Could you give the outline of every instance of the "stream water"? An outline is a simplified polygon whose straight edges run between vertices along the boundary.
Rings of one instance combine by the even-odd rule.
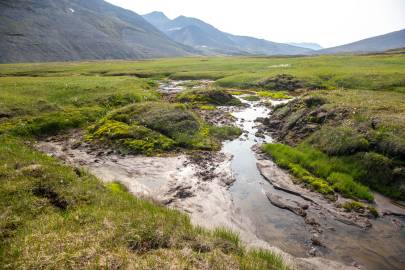
[[[385,216],[371,220],[372,227],[367,229],[345,224],[335,219],[320,207],[311,205],[306,212],[316,216],[321,226],[315,231],[321,235],[321,246],[314,247],[313,242],[314,228],[307,224],[303,217],[273,205],[267,197],[268,193],[301,203],[307,203],[300,197],[274,188],[261,174],[257,166],[257,156],[251,147],[272,141],[271,136],[257,137],[256,118],[269,116],[270,110],[259,101],[243,101],[248,106],[237,108],[219,108],[223,110],[229,110],[237,120],[236,124],[242,128],[244,132],[239,138],[224,143],[222,150],[228,158],[223,162],[212,159],[215,168],[236,179],[231,186],[218,181],[202,181],[196,175],[195,166],[186,164],[187,156],[156,157],[104,155],[102,150],[92,152],[85,144],[80,147],[72,147],[82,138],[80,134],[61,140],[57,138],[38,144],[38,149],[76,166],[84,166],[103,181],[121,181],[135,194],[149,196],[153,198],[167,195],[169,190],[170,199],[180,186],[192,191],[196,196],[177,197],[173,207],[184,210],[200,220],[202,225],[215,225],[241,224],[246,227],[235,227],[241,234],[248,231],[253,238],[282,250],[297,257],[308,257],[314,255],[351,265],[360,265],[372,270],[405,270],[405,218],[393,216]],[[160,88],[161,92],[173,95],[184,90],[184,84],[189,82],[164,82]],[[389,199],[377,194],[375,198],[379,208],[399,210],[394,208]],[[270,171],[285,175],[289,179],[288,175],[275,165]],[[223,181],[223,174],[213,177]],[[209,80],[202,84],[211,84]],[[282,101],[270,101],[276,104]],[[316,252],[309,252],[316,248]]]
[[[274,246],[276,246],[293,255],[303,257],[308,256],[311,242],[311,234],[302,217],[298,216],[291,212],[277,207],[271,204],[266,196],[266,191],[287,198],[295,197],[295,201],[301,199],[296,196],[276,189],[261,176],[256,164],[256,155],[252,149],[254,145],[272,141],[272,137],[259,138],[254,135],[257,131],[255,119],[259,117],[268,117],[269,109],[258,102],[245,102],[251,106],[232,113],[237,119],[237,124],[247,133],[239,138],[225,143],[222,151],[233,155],[231,166],[236,180],[229,190],[232,195],[235,206],[243,218],[249,219],[258,237]],[[368,269],[405,269],[405,230],[396,224],[400,223],[404,224],[405,220],[397,217],[386,216],[372,221],[372,228],[366,230],[353,226],[344,224],[335,220],[324,221],[329,229],[323,232],[323,240],[324,247],[319,248],[320,254],[327,258],[344,262],[349,265],[357,263],[364,266]]]

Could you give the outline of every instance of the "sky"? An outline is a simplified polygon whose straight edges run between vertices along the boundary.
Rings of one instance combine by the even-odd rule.
[[[133,11],[139,14],[144,14],[154,11],[162,11],[171,19],[181,15],[198,18],[214,26],[222,31],[234,34],[251,36],[277,42],[315,42],[325,47],[330,47],[344,44],[398,30],[405,29],[405,0],[221,0],[106,0],[111,3]]]

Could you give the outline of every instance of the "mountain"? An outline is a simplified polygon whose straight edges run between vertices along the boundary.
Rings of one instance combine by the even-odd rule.
[[[316,52],[316,53],[325,54],[350,53],[357,53],[378,52],[405,47],[405,29],[397,31],[382,35],[362,40],[352,43],[344,45],[331,48],[324,49]]]
[[[296,43],[292,42],[290,43],[286,43],[293,46],[295,46],[300,47],[313,50],[319,50],[324,48],[320,45],[316,43],[312,43],[304,42]]]
[[[268,41],[267,40],[250,37],[233,35],[223,32],[199,19],[182,16],[177,17],[173,20],[168,19],[162,12],[153,12],[148,14],[144,15],[145,19],[175,41],[195,48],[207,54],[218,55],[216,54],[235,55],[293,55],[306,54],[312,51],[306,48]]]
[[[158,28],[165,27],[163,26],[167,24],[171,21],[170,20],[163,12],[153,12],[143,16],[148,22],[153,21],[155,26]]]
[[[60,61],[94,59],[134,59],[190,55],[196,52],[195,50],[172,40],[149,23],[141,16],[133,12],[113,5],[101,0],[0,0],[0,63],[15,62]]]

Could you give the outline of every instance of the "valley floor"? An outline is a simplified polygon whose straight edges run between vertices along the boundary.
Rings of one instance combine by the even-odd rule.
[[[401,269],[405,264],[402,257],[405,240],[403,199],[404,193],[404,127],[402,123],[405,85],[401,71],[405,63],[402,56],[331,56],[296,58],[213,58],[169,59],[137,62],[63,63],[0,66],[0,135],[1,139],[0,166],[2,220],[0,224],[0,263],[8,268],[89,268],[93,267],[147,269],[153,268],[200,269],[343,269],[361,267],[369,269]],[[368,177],[369,165],[384,173]],[[396,199],[395,204],[374,190]],[[289,103],[273,100],[294,97]],[[192,80],[174,82],[168,78]],[[191,219],[177,211],[172,208],[188,213]],[[37,150],[53,156],[48,158]]]

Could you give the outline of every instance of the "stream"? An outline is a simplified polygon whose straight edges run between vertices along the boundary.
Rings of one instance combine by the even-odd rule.
[[[244,132],[239,138],[224,142],[222,151],[205,156],[204,165],[192,163],[186,155],[163,157],[124,156],[114,153],[106,154],[103,150],[84,143],[80,133],[61,138],[57,137],[38,143],[37,148],[50,155],[58,158],[73,166],[82,166],[105,182],[120,181],[135,195],[160,201],[169,206],[189,213],[193,223],[207,227],[226,226],[240,233],[242,240],[249,244],[260,243],[252,246],[275,247],[295,257],[306,258],[305,262],[322,258],[344,263],[347,267],[340,267],[323,264],[298,268],[307,269],[338,269],[355,268],[377,270],[400,270],[405,269],[405,218],[389,215],[368,221],[367,217],[357,217],[367,221],[371,226],[360,227],[341,218],[332,205],[317,194],[301,189],[305,197],[278,189],[273,180],[292,182],[290,175],[257,152],[257,145],[267,142],[272,142],[271,136],[264,134],[258,137],[257,117],[269,117],[270,109],[258,101],[243,101],[247,106],[238,108],[220,107],[219,110],[225,113],[230,112],[236,120],[235,124],[242,128]],[[270,201],[269,195],[297,205],[305,206],[305,216],[281,208]],[[166,95],[175,94],[184,90],[184,81],[171,81],[161,84],[160,91]],[[388,199],[376,193],[377,206],[397,210],[405,215],[405,209],[396,209]],[[213,176],[210,181],[202,181],[199,177],[202,171],[210,170]],[[261,162],[268,165],[267,170],[271,175],[266,177],[264,171],[257,166]],[[272,104],[287,102],[271,100]],[[203,87],[212,82],[202,81]]]
[[[236,208],[240,210],[242,216],[248,218],[255,227],[254,230],[259,238],[295,256],[302,257],[308,256],[311,248],[311,228],[305,223],[303,218],[289,211],[277,207],[271,204],[266,195],[266,191],[287,198],[294,198],[301,201],[297,196],[275,189],[261,174],[258,169],[256,155],[252,149],[254,145],[272,141],[272,137],[258,138],[255,135],[257,131],[255,119],[259,117],[268,117],[269,109],[258,102],[251,102],[243,101],[251,106],[231,114],[238,119],[237,124],[247,132],[248,136],[224,143],[223,151],[232,155],[231,167],[236,180],[229,190],[231,194]],[[405,269],[405,231],[403,227],[405,219],[391,216],[386,216],[371,221],[372,227],[368,229],[363,229],[334,220],[325,217],[323,226],[322,241],[323,246],[318,248],[316,253],[326,258],[343,262],[349,265],[361,265],[368,269]],[[271,101],[276,104],[281,102]]]

